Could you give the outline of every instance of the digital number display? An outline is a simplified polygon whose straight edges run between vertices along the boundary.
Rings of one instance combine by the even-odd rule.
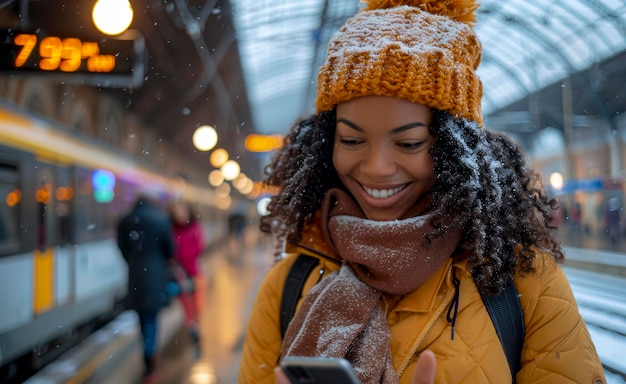
[[[2,30],[0,34],[1,43],[0,48],[0,71],[18,73],[25,75],[47,74],[56,76],[59,81],[87,83],[102,86],[131,86],[136,87],[142,83],[144,70],[143,55],[143,38],[137,38],[129,40],[113,39],[84,40],[77,37],[64,37],[12,30]]]
[[[117,58],[113,55],[101,55],[98,43],[93,41],[83,42],[77,38],[66,38],[62,39],[55,36],[49,36],[45,37],[39,41],[36,34],[20,33],[13,38],[13,42],[16,46],[21,47],[14,62],[15,67],[20,68],[30,61],[31,56],[38,59],[39,68],[46,71],[60,70],[64,72],[75,72],[80,69],[83,64],[86,64],[86,68],[88,72],[111,72],[115,67]]]

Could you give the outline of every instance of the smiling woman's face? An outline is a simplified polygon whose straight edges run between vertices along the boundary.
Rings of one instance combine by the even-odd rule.
[[[337,105],[337,119],[333,155],[333,163],[343,183],[355,198],[368,219],[379,221],[387,221],[403,218],[419,198],[426,194],[435,184],[434,166],[428,152],[435,139],[428,130],[433,118],[433,113],[429,107],[393,97],[375,96],[366,96]]]

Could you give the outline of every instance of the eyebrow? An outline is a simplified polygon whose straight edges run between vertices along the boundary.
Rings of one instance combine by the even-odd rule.
[[[390,133],[393,134],[397,134],[405,131],[415,127],[426,127],[427,125],[421,122],[412,122],[396,128],[392,129]],[[364,130],[356,124],[344,118],[337,119],[337,123],[342,123],[359,132],[364,132]]]

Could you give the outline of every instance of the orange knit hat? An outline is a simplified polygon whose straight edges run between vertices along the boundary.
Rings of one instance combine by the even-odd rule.
[[[472,27],[475,21],[474,12],[479,5],[473,0],[362,0],[367,6],[350,19],[333,37],[329,43],[326,61],[319,70],[316,106],[318,112],[330,110],[337,104],[359,97],[372,95],[398,97],[450,113],[457,118],[464,118],[482,124],[481,106],[482,84],[475,72],[481,60],[481,45]]]

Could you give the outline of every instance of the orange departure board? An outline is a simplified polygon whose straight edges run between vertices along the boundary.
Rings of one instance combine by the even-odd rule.
[[[144,58],[144,38],[138,35],[131,39],[113,39],[109,38],[89,39],[73,36],[44,35],[40,33],[6,29],[0,31],[0,71],[4,73],[12,73],[16,75],[27,76],[41,75],[51,77],[60,81],[107,87],[139,87],[143,81],[145,67]]]

